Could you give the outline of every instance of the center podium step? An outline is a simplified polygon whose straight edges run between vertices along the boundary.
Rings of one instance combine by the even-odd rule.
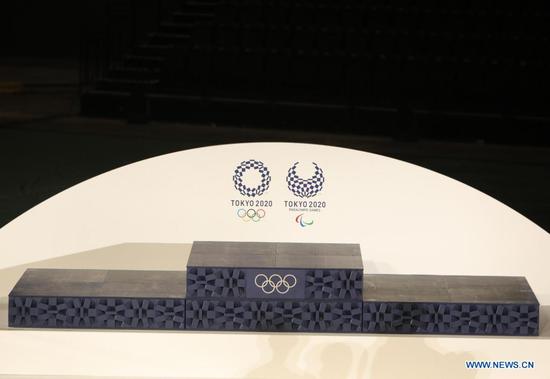
[[[188,263],[186,316],[188,329],[270,331],[333,332],[361,332],[362,307],[363,269],[359,245],[353,244],[264,243],[224,242],[195,242]]]

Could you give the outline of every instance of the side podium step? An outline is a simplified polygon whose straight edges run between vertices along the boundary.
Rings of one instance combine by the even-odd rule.
[[[372,274],[364,276],[363,303],[363,333],[422,334],[479,335],[504,335],[527,336],[539,335],[539,304],[525,277],[413,275],[378,275]]]
[[[186,281],[185,272],[165,271],[89,270],[59,269],[28,269],[9,295],[9,327],[67,328],[134,329],[185,329],[185,287]]]

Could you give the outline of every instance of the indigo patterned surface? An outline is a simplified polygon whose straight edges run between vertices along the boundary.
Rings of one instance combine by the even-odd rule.
[[[52,297],[15,297],[10,299],[9,308],[9,325],[16,327],[43,327],[66,328],[113,328],[136,329],[183,329],[185,325],[185,299],[138,299],[106,298],[74,298]]]
[[[218,268],[190,267],[187,273],[187,297],[241,297],[245,296],[246,287],[245,272],[239,269],[223,268]]]
[[[335,303],[329,302],[266,301],[239,301],[211,300],[199,299],[195,300],[189,299],[186,305],[187,329],[224,330],[273,331],[331,332],[361,332],[362,303],[358,302]]]
[[[141,299],[83,298],[30,297],[10,297],[9,310],[9,325],[13,327],[95,328],[152,329],[185,329],[225,330],[320,332],[410,333],[501,335],[537,335],[539,322],[538,306],[534,304],[495,305],[491,304],[457,304],[350,302],[322,301],[265,301],[205,299]]]
[[[362,279],[363,273],[357,270],[322,270],[308,270],[306,274],[306,279],[305,290],[306,298],[323,299],[362,299],[362,293],[363,283]]]
[[[421,303],[389,303],[367,302],[363,306],[363,332],[380,333],[426,333],[459,334],[516,335],[538,335],[539,315],[538,306],[533,304],[469,304]]]

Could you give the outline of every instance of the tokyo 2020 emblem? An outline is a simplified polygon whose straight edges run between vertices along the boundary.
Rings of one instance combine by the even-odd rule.
[[[304,179],[299,176],[296,171],[299,162],[297,162],[289,168],[286,180],[289,190],[295,195],[302,198],[309,198],[318,194],[323,188],[325,180],[322,169],[314,162],[312,162],[314,169],[314,173],[310,178]]]
[[[240,163],[234,171],[233,182],[234,180],[234,187],[243,195],[249,197],[261,196],[269,187],[271,180],[270,172],[266,166],[264,166],[263,162],[251,159]],[[245,184],[243,178],[244,174],[250,170],[254,170],[258,172],[260,176],[260,180],[257,186],[251,187]]]

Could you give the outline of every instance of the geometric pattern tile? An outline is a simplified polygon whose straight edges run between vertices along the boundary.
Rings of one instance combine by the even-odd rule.
[[[194,267],[189,267],[187,274],[187,298],[196,297],[241,297],[245,296],[246,288],[245,273],[243,270],[231,268],[216,268]]]
[[[274,331],[325,332],[361,332],[362,306],[361,302],[322,302],[300,301],[271,301],[187,299],[186,306],[187,329],[218,330]]]
[[[9,301],[9,325],[15,327],[92,328],[154,329],[185,329],[185,299],[137,299],[115,298],[77,298],[55,297],[11,297]]]
[[[362,329],[362,303],[352,302],[332,302],[333,324],[333,328],[338,331],[349,332],[354,332]]]
[[[357,270],[308,270],[306,273],[306,285],[305,289],[306,298],[319,299],[342,299],[357,300],[362,299],[362,288],[363,290],[362,272]]]
[[[539,317],[539,310],[537,305],[531,304],[464,304],[442,303],[406,303],[364,302],[363,307],[363,333],[400,333],[486,335],[516,335],[525,336],[538,335]]]

